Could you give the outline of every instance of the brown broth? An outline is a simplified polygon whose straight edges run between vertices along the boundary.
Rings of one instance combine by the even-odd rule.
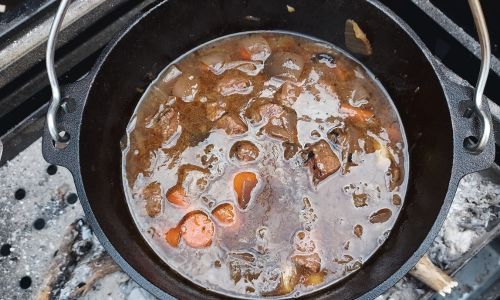
[[[340,50],[324,42],[290,33],[266,31],[233,35],[203,45],[170,64],[148,88],[138,105],[127,129],[127,144],[123,151],[123,176],[128,205],[139,229],[148,243],[163,260],[183,276],[210,290],[238,297],[303,295],[337,282],[358,270],[383,243],[394,224],[403,205],[408,173],[408,154],[402,125],[390,98],[378,81],[358,62]],[[269,58],[265,48],[253,56],[241,49],[248,44],[259,46],[263,37],[272,51]],[[289,73],[276,75],[276,68],[291,62]],[[249,65],[248,60],[264,58],[266,62]],[[237,178],[242,171],[254,176]],[[190,227],[205,221],[205,227]],[[247,190],[238,195],[234,188]],[[232,213],[220,208],[234,207]],[[224,60],[224,65],[212,63]],[[296,74],[303,62],[302,72]]]

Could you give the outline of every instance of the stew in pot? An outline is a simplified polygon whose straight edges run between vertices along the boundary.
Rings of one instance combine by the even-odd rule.
[[[160,257],[173,269],[190,280],[208,289],[232,296],[261,296],[302,295],[338,281],[360,269],[386,239],[403,205],[408,173],[408,156],[403,128],[391,99],[373,75],[353,58],[330,44],[307,37],[281,32],[260,32],[234,35],[208,43],[188,53],[168,66],[144,93],[129,124],[123,149],[123,179],[129,208],[143,236]]]

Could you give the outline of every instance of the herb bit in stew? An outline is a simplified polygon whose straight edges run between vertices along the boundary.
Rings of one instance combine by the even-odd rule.
[[[202,287],[230,296],[251,298],[306,295],[355,273],[374,253],[387,237],[403,206],[406,188],[408,156],[404,133],[397,113],[388,95],[369,71],[347,54],[327,43],[290,33],[259,32],[235,35],[202,45],[166,67],[144,93],[127,128],[127,142],[123,151],[123,175],[128,204],[136,224],[151,247],[173,270]],[[368,55],[372,52],[369,42],[356,23],[349,20],[346,24],[346,43],[357,52]]]

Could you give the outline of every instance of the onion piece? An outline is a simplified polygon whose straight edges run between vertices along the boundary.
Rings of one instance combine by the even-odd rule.
[[[264,68],[264,64],[262,62],[244,61],[231,61],[233,62],[229,62],[224,65],[225,70],[234,69],[236,69],[250,76],[255,76],[261,72]]]
[[[181,98],[185,102],[193,102],[200,86],[200,81],[198,77],[191,75],[185,74],[178,78],[175,83],[172,89],[172,94],[177,97]]]
[[[271,53],[271,49],[267,41],[263,37],[259,36],[250,36],[239,41],[240,53],[241,57],[246,60],[260,61],[264,61],[268,58]]]
[[[199,59],[203,64],[207,66],[210,71],[216,75],[220,75],[221,74],[226,70],[225,65],[226,59],[227,61],[229,56],[227,53],[220,51],[214,51],[200,57]]]
[[[371,55],[373,51],[372,50],[371,42],[367,39],[366,35],[359,26],[354,20],[348,19],[345,24],[345,41],[346,47],[350,50],[355,53],[360,54],[367,56]]]

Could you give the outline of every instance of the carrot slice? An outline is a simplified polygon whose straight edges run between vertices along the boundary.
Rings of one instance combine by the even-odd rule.
[[[169,189],[166,196],[168,201],[173,204],[182,208],[186,208],[189,207],[190,203],[190,199],[187,195],[183,187],[179,185],[177,185]]]
[[[165,235],[165,239],[169,245],[170,245],[173,247],[178,247],[178,245],[180,241],[181,235],[181,231],[179,227],[180,226],[178,226],[168,230]]]
[[[374,113],[368,110],[363,109],[361,108],[355,107],[345,104],[341,104],[340,106],[342,110],[346,111],[347,112],[352,116],[348,117],[351,118],[355,121],[357,122],[361,122],[365,123],[374,116]]]
[[[233,205],[228,203],[223,203],[216,207],[212,212],[212,214],[221,224],[226,225],[230,225],[234,224],[235,220],[235,213]]]
[[[240,48],[239,53],[241,58],[243,58],[245,60],[249,60],[251,59],[251,55],[250,52],[249,52],[244,48]]]
[[[235,191],[237,195],[238,205],[239,203],[240,208],[245,209],[250,201],[251,197],[251,192],[256,186],[258,182],[256,174],[249,172],[241,172],[234,177],[234,181],[233,186]]]
[[[195,211],[187,214],[183,219],[180,225],[180,229],[182,236],[184,240],[187,245],[193,248],[203,248],[207,247],[211,245],[214,234],[214,224],[206,214],[200,211]]]

